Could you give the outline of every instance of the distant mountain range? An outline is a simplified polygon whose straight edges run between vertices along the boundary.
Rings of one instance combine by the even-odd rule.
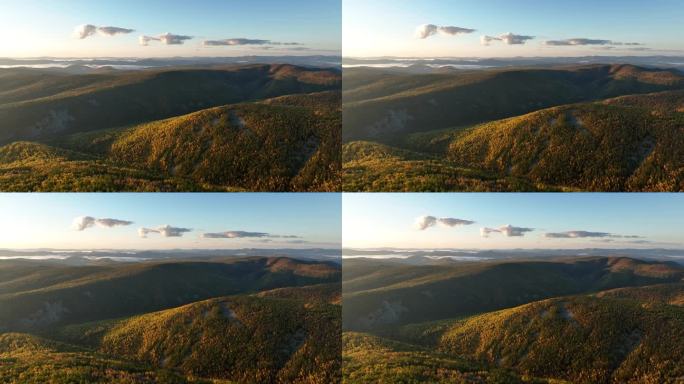
[[[421,72],[437,71],[447,69],[480,69],[506,67],[567,65],[604,64],[628,64],[656,68],[670,68],[684,70],[684,56],[678,55],[656,56],[599,56],[561,57],[529,57],[483,58],[474,57],[466,58],[449,57],[439,58],[384,57],[368,58],[343,57],[342,65],[347,68],[361,67],[365,66],[379,68],[393,68],[399,71],[420,73]]]
[[[237,258],[253,256],[290,257],[302,260],[331,261],[341,263],[341,249],[327,248],[277,249],[246,248],[248,249],[182,249],[160,250],[111,250],[95,249],[91,250],[45,249],[34,249],[28,250],[0,249],[0,260],[14,260],[18,262],[36,260],[55,263],[76,265],[85,264],[103,264],[113,262],[132,262],[182,260],[208,261],[230,257]]]
[[[387,259],[397,263],[414,264],[431,264],[486,261],[550,259],[572,257],[603,256],[608,255],[616,257],[626,257],[644,260],[665,261],[684,263],[684,249],[636,248],[632,249],[624,248],[619,249],[601,248],[571,249],[481,249],[399,249],[393,248],[363,249],[343,248],[342,252],[343,258],[376,259],[380,260]]]
[[[287,64],[316,67],[340,67],[342,58],[334,55],[326,56],[322,55],[310,56],[249,56],[227,57],[179,57],[157,58],[61,58],[50,57],[28,58],[0,58],[0,68],[27,67],[47,69],[58,71],[75,72],[102,69],[110,69],[131,70],[162,67],[195,66],[205,66],[233,64]]]

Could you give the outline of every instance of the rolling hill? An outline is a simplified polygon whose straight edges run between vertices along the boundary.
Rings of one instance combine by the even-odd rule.
[[[189,376],[245,382],[298,383],[310,382],[325,383],[339,380],[341,344],[340,306],[321,303],[310,305],[301,300],[247,296],[234,296],[193,303],[181,307],[119,320],[70,326],[58,332],[58,337],[77,344],[86,345],[105,355],[124,357],[129,360],[179,371]]]
[[[127,127],[72,134],[38,143],[34,142],[17,142],[0,147],[0,190],[13,191],[164,191],[241,190],[284,191],[291,190],[334,191],[339,187],[340,139],[339,93],[332,92],[287,96],[255,102],[213,108],[178,117]]]
[[[0,273],[3,278],[0,312],[0,373],[7,382],[42,383],[104,382],[233,383],[335,383],[341,380],[341,341],[340,268],[336,264],[279,257],[249,257],[207,262],[177,261],[71,266],[53,262],[0,262]]]
[[[191,381],[181,375],[166,369],[158,369],[142,364],[105,356],[97,353],[90,352],[83,348],[27,334],[13,333],[0,334],[0,376],[6,383],[24,383],[28,384],[84,382],[93,383],[111,383],[122,384],[134,382],[187,383],[193,382],[210,384],[210,380],[203,380]]]
[[[614,288],[649,285],[681,281],[684,276],[684,269],[680,266],[659,262],[649,262],[626,258],[591,257],[587,258],[573,258],[556,261],[518,261],[456,263],[449,265],[409,265],[390,262],[370,262],[363,260],[345,260],[343,279],[343,316],[345,329],[362,331],[382,328],[387,326],[452,318],[517,306],[542,299],[575,294],[601,291]]]
[[[480,283],[478,292],[480,305],[466,311],[452,310],[448,316],[444,307],[464,308],[475,294],[461,282],[447,278],[448,283],[438,292],[434,281],[450,275],[435,277],[437,272],[406,265],[385,273],[394,263],[360,261],[350,268],[350,281],[345,283],[344,313],[357,306],[362,295],[384,295],[383,312],[375,311],[376,318],[388,320],[393,313],[395,320],[366,326],[366,333],[358,333],[359,323],[344,321],[345,378],[380,377],[398,381],[423,380],[445,382],[562,382],[585,383],[673,383],[681,379],[684,354],[681,342],[684,338],[684,313],[682,307],[682,269],[669,263],[643,262],[625,258],[599,258],[550,262],[573,267],[560,276],[550,267],[536,271],[550,280],[530,279],[521,266],[532,262],[512,263],[505,272],[487,280],[490,285],[496,282],[497,290]],[[514,283],[522,274],[536,290],[558,286],[553,293],[523,296],[530,290]],[[466,276],[481,273],[477,266],[489,262],[463,266]],[[520,300],[520,305],[507,305],[491,309],[507,297],[510,302]],[[422,295],[423,306],[412,297],[413,292]],[[579,271],[586,279],[567,278]],[[568,287],[570,280],[578,285],[579,291]],[[500,377],[496,381],[487,377],[495,373]],[[539,266],[530,266],[530,271]]]
[[[37,70],[8,70],[1,73],[6,82],[0,92],[0,190],[11,191],[212,191],[241,190],[270,191],[331,191],[339,189],[341,119],[340,74],[337,70],[308,68],[286,65],[237,65],[223,68],[201,69],[182,68],[138,71],[111,71],[104,74],[73,75]]]
[[[340,85],[339,72],[326,69],[311,69],[289,65],[238,65],[217,69],[165,69],[138,71],[123,71],[99,75],[67,75],[37,71],[33,77],[34,71],[10,69],[3,77],[3,91],[0,102],[0,144],[12,141],[44,139],[51,136],[131,125],[185,114],[212,107],[264,99],[285,95],[310,93],[336,89]]]
[[[344,111],[345,127],[343,136],[345,141],[371,139],[383,142],[391,141],[393,135],[429,131],[459,126],[463,126],[520,115],[550,107],[579,102],[605,99],[618,96],[681,89],[684,85],[684,78],[679,72],[672,70],[647,69],[628,65],[588,65],[544,69],[526,68],[502,69],[478,71],[458,71],[454,73],[418,75],[390,74],[377,74],[377,70],[365,69],[352,69],[345,72],[345,80],[349,77],[350,81],[343,84]]]
[[[417,383],[421,382],[438,383],[537,383],[546,383],[549,381],[533,378],[523,378],[519,375],[509,370],[498,368],[493,368],[469,358],[450,355],[417,345],[402,342],[364,333],[352,332],[343,332],[343,383],[367,383],[372,382],[395,383]]]
[[[684,144],[681,140],[683,128],[684,78],[676,71],[647,69],[625,65],[600,66],[593,65],[558,69],[515,69],[418,75],[369,73],[369,84],[363,85],[364,72],[350,74],[352,85],[345,85],[344,102],[343,189],[348,191],[680,191],[684,186]]]
[[[339,267],[327,263],[298,261],[285,258],[256,258],[228,258],[222,262],[200,262],[186,261],[137,263],[94,268],[86,266],[71,267],[66,272],[62,266],[54,270],[37,271],[27,276],[21,276],[2,285],[9,285],[14,282],[12,290],[0,295],[0,330],[29,331],[58,325],[128,316],[172,307],[214,297],[280,288],[333,282],[340,279]],[[51,280],[52,275],[59,273],[59,280]]]

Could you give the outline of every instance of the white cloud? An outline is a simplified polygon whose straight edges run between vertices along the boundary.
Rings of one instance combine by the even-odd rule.
[[[272,49],[272,46],[301,46],[301,43],[293,42],[280,42],[268,40],[260,39],[236,38],[229,38],[231,39],[211,40],[206,40],[202,42],[203,45],[208,47],[215,46],[262,46],[262,49]],[[292,48],[293,49],[301,50],[308,49],[302,47]]]
[[[98,28],[98,32],[104,35],[111,36],[113,36],[119,34],[128,34],[133,32],[135,30],[125,28],[109,26],[104,26],[106,27],[100,27]]]
[[[616,42],[611,40],[601,39],[575,38],[570,39],[560,40],[553,40],[545,41],[544,44],[550,46],[575,46],[598,45],[613,45],[617,46],[622,45],[641,45],[640,43],[636,43],[632,42],[628,43]]]
[[[436,217],[432,216],[422,216],[418,218],[415,221],[414,225],[416,229],[420,230],[424,230],[435,225],[437,221]]]
[[[139,36],[139,43],[144,46],[148,46],[150,41],[158,41],[166,45],[179,45],[183,44],[187,40],[193,39],[193,36],[179,35],[169,33],[165,33],[157,36],[149,36],[145,35]]]
[[[100,219],[89,216],[81,216],[74,219],[72,223],[72,228],[78,231],[82,231],[88,228],[96,226],[107,228],[110,228],[118,226],[125,226],[130,225],[134,222],[130,221],[107,218],[102,218]]]
[[[153,233],[159,234],[164,237],[182,237],[184,233],[191,232],[193,229],[178,227],[173,227],[169,225],[165,225],[154,228],[139,228],[138,231],[139,236],[146,239],[148,234]]]
[[[74,36],[80,39],[84,39],[95,34],[97,32],[97,28],[95,25],[87,24],[77,26],[74,31]]]
[[[507,225],[496,228],[492,228],[484,227],[480,229],[481,237],[488,237],[492,233],[500,233],[507,237],[521,237],[525,235],[525,233],[534,231],[534,228],[518,227],[510,225]]]
[[[227,232],[211,233],[206,233],[202,234],[202,238],[224,238],[228,239],[239,238],[265,238],[272,237],[268,233],[258,232],[236,231],[225,231]]]
[[[233,39],[213,40],[209,40],[203,41],[203,45],[208,46],[230,46],[253,45],[266,45],[271,44],[270,40],[255,39],[239,38],[231,38]]]
[[[561,232],[555,233],[546,233],[544,236],[548,238],[565,238],[569,239],[582,238],[615,238],[636,239],[641,238],[641,236],[631,235],[625,235],[615,234],[604,232],[598,232],[579,230],[574,230],[572,231]]]
[[[100,27],[90,24],[82,24],[84,25],[77,26],[74,31],[74,36],[80,39],[84,39],[97,33],[107,36],[113,36],[119,34],[127,34],[132,32],[135,30],[131,29],[111,26],[106,26]]]
[[[252,232],[248,231],[232,230],[234,231],[229,231],[213,233],[204,233],[200,236],[203,238],[217,239],[220,238],[226,239],[245,238],[258,238],[265,239],[263,238],[274,239],[280,238],[285,239],[299,239],[299,236],[289,235],[276,235],[268,233],[262,232]]]
[[[520,35],[515,34],[508,32],[497,37],[491,36],[481,36],[481,41],[482,45],[488,46],[491,42],[496,41],[500,41],[508,45],[518,45],[525,44],[529,40],[536,38],[534,36]]]
[[[454,36],[460,34],[468,34],[476,31],[473,29],[465,28],[453,26],[439,26],[432,24],[425,24],[417,27],[415,34],[417,38],[421,39],[425,39],[436,34],[441,33],[441,34]]]
[[[454,227],[459,226],[470,225],[474,223],[474,221],[467,220],[447,217],[443,218],[439,218],[432,216],[425,215],[417,218],[414,224],[415,228],[419,230],[424,230],[430,227],[432,227],[438,224],[449,227]]]

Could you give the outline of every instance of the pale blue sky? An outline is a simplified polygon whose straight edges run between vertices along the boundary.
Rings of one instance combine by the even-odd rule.
[[[162,193],[99,193],[95,194],[0,194],[0,248],[112,249],[229,248],[289,248],[338,247],[341,240],[341,194],[291,193],[283,194],[243,193],[214,194],[210,193],[188,194]],[[268,243],[262,243],[260,238],[226,239],[206,239],[199,236],[206,232],[214,233],[226,231],[262,232],[280,236],[297,236],[297,239],[270,238]],[[132,225],[109,228],[96,226],[80,231],[72,228],[72,220],[80,216],[87,216],[132,221]],[[153,228],[164,225],[193,229],[181,237],[164,237],[152,233],[145,239],[139,237],[137,232],[140,227]]]
[[[229,56],[252,55],[338,54],[341,47],[341,0],[192,0],[97,0],[0,0],[0,57],[36,57],[40,56],[71,57]],[[206,40],[232,39],[230,38],[264,39],[279,42],[298,42],[302,46],[278,47],[266,51],[262,46],[203,47],[201,41]],[[80,40],[72,36],[74,27],[85,24],[135,29],[132,33],[113,36],[96,35]],[[145,47],[138,45],[138,36],[143,35],[156,36],[167,32],[195,37],[181,45],[163,45],[158,42]],[[294,48],[307,50],[290,50]]]
[[[352,57],[403,56],[413,57],[448,56],[452,57],[541,56],[683,54],[684,45],[681,38],[684,33],[684,7],[680,0],[566,0],[562,1],[552,0],[420,0],[343,0],[344,56]],[[618,42],[639,42],[642,46],[616,46],[608,50],[604,49],[609,45],[549,47],[542,44],[547,40],[560,40],[574,38],[600,39]],[[423,24],[430,24],[475,29],[473,33],[454,36],[437,35],[423,40],[414,37],[415,28]],[[486,47],[480,44],[480,35],[498,36],[507,32],[536,37],[522,45],[507,45],[497,41]],[[634,47],[649,50],[634,51]]]
[[[343,246],[352,248],[383,247],[410,248],[468,248],[489,249],[512,248],[639,248],[645,247],[684,248],[684,194],[605,194],[583,193],[551,194],[534,193],[530,194],[498,193],[402,194],[343,194]],[[414,227],[415,219],[424,215],[476,221],[471,225],[450,228],[438,225],[422,231]],[[560,233],[568,231],[604,232],[620,236],[637,236],[641,238],[586,238],[554,239],[545,237],[544,233]],[[495,233],[486,238],[480,236],[480,227],[497,228],[508,224],[518,227],[535,228],[521,237],[509,237]]]

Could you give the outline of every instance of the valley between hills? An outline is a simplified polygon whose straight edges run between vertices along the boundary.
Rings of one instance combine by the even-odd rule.
[[[679,341],[684,337],[684,268],[675,262],[647,261],[624,257],[555,257],[544,259],[493,261],[459,261],[426,259],[422,262],[391,259],[345,259],[343,279],[343,374],[345,383],[389,382],[490,383],[677,383],[684,374],[684,349]]]
[[[381,68],[357,67],[344,69],[343,96],[343,191],[360,191],[531,191],[681,191],[684,187],[684,77],[680,70],[641,67],[627,64],[591,65],[557,65],[467,70],[447,68],[425,69],[417,65],[409,68]]]
[[[229,65],[167,67],[129,71],[104,68],[79,71],[69,68],[61,69],[11,68],[0,69],[0,191],[335,191],[339,190],[341,123],[340,71],[336,69],[307,67],[285,64],[233,64]]]
[[[0,260],[0,381],[10,383],[131,383],[148,382],[173,383],[340,383],[341,317],[340,265],[332,262],[305,261],[284,257],[213,257],[200,260],[171,260],[125,263],[105,260],[76,265],[57,261]]]

